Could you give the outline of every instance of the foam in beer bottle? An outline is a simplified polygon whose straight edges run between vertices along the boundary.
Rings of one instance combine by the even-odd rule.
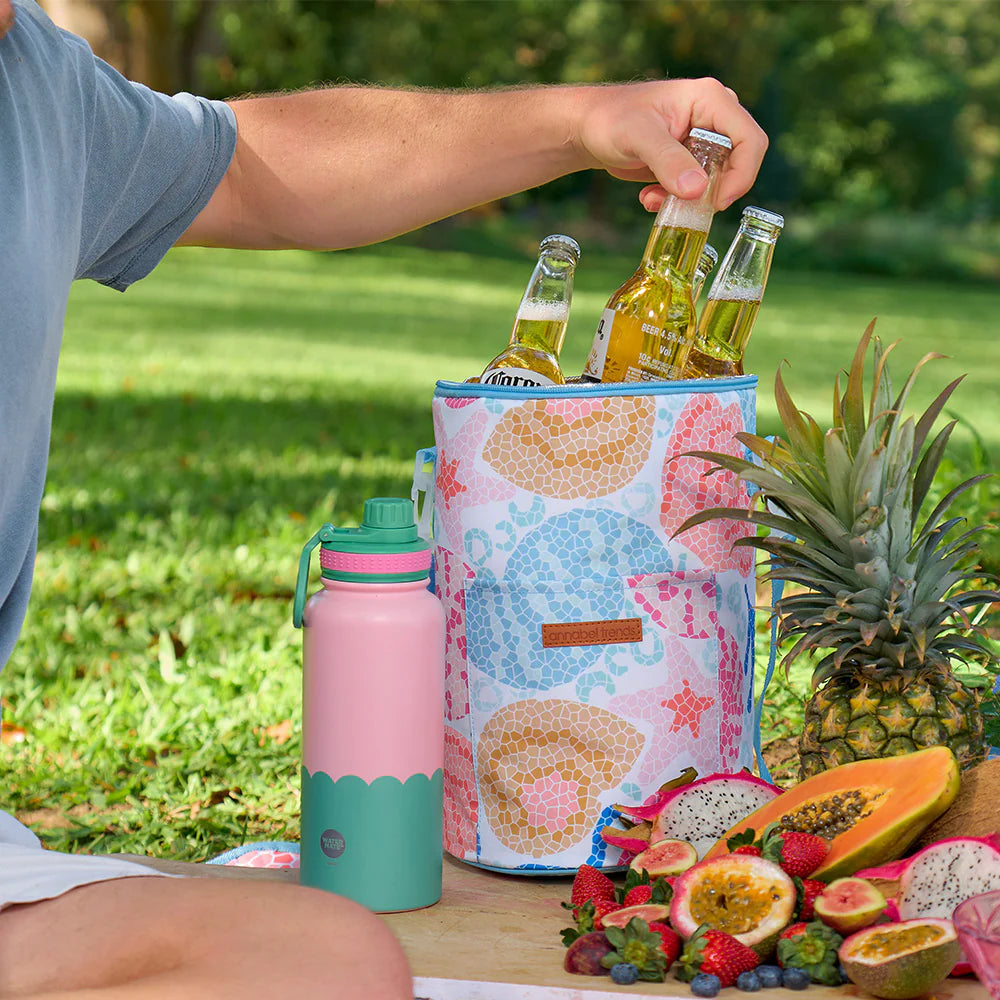
[[[775,244],[784,224],[783,216],[752,206],[744,209],[738,231],[709,290],[707,302],[700,317],[694,345],[689,355],[684,374],[687,378],[724,377],[743,374],[743,359],[759,310],[769,273]]]
[[[602,314],[582,378],[588,381],[621,382],[675,379],[681,377],[696,330],[696,317],[692,292],[696,268],[703,253],[714,211],[714,198],[718,180],[732,146],[728,137],[702,129],[692,129],[685,144],[710,178],[703,194],[694,200],[668,196],[660,208],[639,267],[627,281],[612,294]]]
[[[484,384],[522,386],[535,386],[564,383],[565,379],[559,364],[559,357],[563,344],[570,311],[575,268],[580,258],[580,248],[574,239],[563,235],[551,235],[540,242],[538,259],[516,315],[508,346],[488,364],[478,381]]]

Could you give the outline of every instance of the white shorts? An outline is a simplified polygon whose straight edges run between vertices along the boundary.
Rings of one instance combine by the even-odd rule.
[[[0,910],[7,906],[53,898],[79,886],[118,878],[138,876],[160,876],[164,874],[136,863],[103,857],[67,854],[44,849],[36,835],[6,812],[0,809]]]

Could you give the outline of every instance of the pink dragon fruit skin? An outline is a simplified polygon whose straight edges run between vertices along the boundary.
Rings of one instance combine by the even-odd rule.
[[[1000,887],[1000,836],[995,833],[985,837],[961,837],[944,839],[929,845],[910,857],[881,866],[856,872],[857,877],[899,881],[899,888],[895,898],[888,900],[886,915],[895,921],[926,917],[951,918],[955,908],[967,898]],[[963,956],[952,971],[951,975],[965,975],[973,970]]]
[[[684,840],[695,846],[700,859],[729,830],[749,814],[782,792],[779,787],[746,772],[713,774],[677,788],[659,792],[653,799],[639,806],[615,806],[624,814],[637,821],[645,819],[654,821],[649,843],[664,839]]]

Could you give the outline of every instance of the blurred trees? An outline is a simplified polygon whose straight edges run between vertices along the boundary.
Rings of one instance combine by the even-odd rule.
[[[781,209],[828,209],[842,217],[880,211],[932,210],[939,217],[961,225],[996,218],[1000,204],[1000,3],[984,0],[944,3],[939,0],[724,0],[170,0],[42,0],[50,8],[92,8],[133,45],[118,46],[118,64],[164,89],[189,89],[216,96],[346,82],[457,87],[714,75],[732,86],[772,137],[772,146],[754,192],[755,198]],[[545,192],[548,198],[577,192],[594,179],[569,178]]]

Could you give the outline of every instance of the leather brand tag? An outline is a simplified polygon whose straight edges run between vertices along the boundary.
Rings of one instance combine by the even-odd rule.
[[[602,645],[638,642],[642,641],[642,618],[546,624],[542,624],[542,635],[543,647]]]

